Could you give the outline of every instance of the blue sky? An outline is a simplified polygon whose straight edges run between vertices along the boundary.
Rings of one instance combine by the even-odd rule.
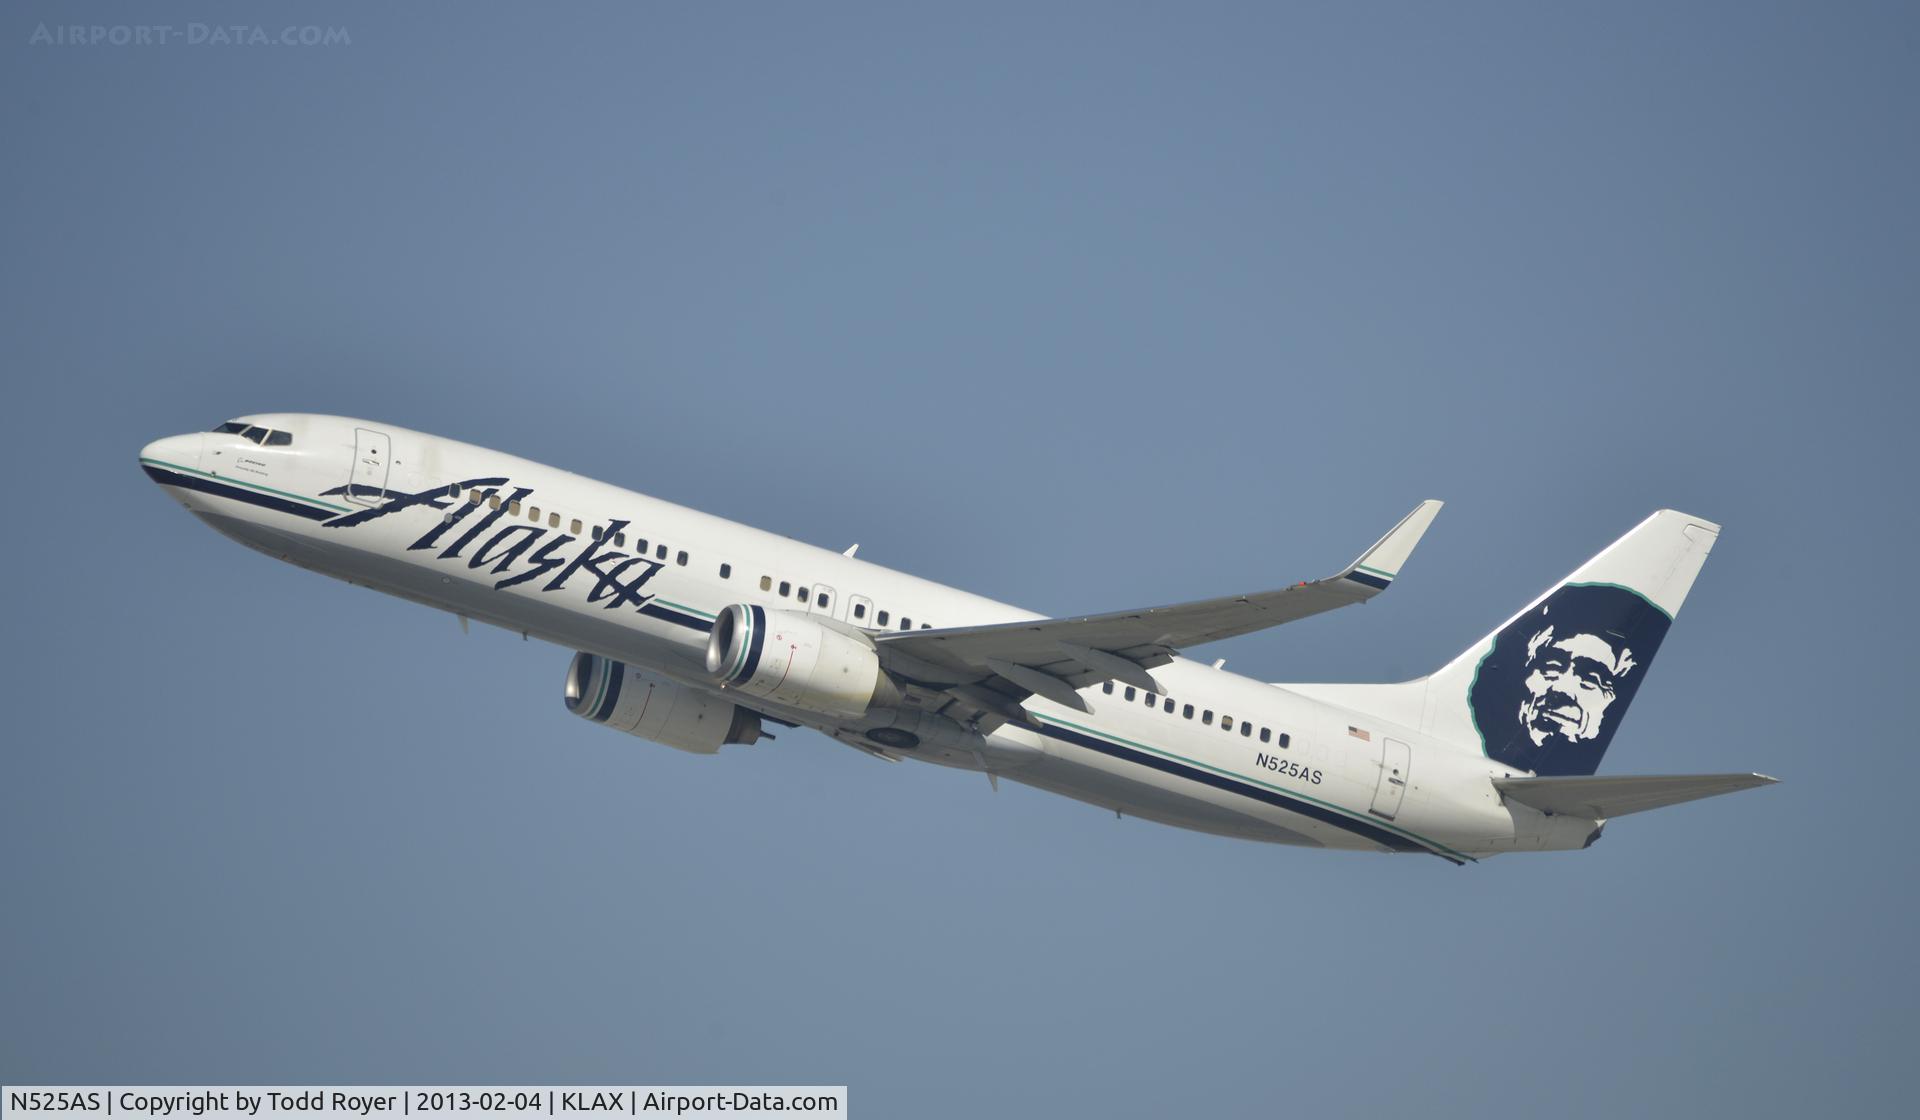
[[[0,785],[0,1079],[11,1081],[847,1083],[862,1115],[1482,1112],[1522,1101],[1577,1117],[1634,1109],[1771,1116],[1902,1102],[1917,998],[1906,789],[1913,617],[1910,429],[1916,403],[1916,14],[1906,5],[1453,5],[295,6],[23,4],[0,24],[0,322],[17,501],[5,559],[12,619]],[[1390,680],[1429,671],[1656,507],[1681,507],[1727,527],[1606,761],[1608,773],[1765,770],[1782,786],[1618,821],[1594,850],[1452,868],[1437,860],[1314,853],[1190,835],[936,767],[886,766],[809,733],[696,759],[569,718],[559,696],[568,654],[260,559],[186,517],[135,468],[142,442],[259,409],[357,414],[512,451],[1054,614],[1258,589],[1329,573],[1425,496],[1450,503],[1391,593],[1369,605],[1198,651],[1267,680]],[[345,27],[351,42],[327,47],[35,46],[37,25],[162,22]]]

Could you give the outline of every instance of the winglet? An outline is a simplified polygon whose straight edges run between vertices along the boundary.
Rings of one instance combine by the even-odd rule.
[[[1443,505],[1442,501],[1430,499],[1422,502],[1342,573],[1343,577],[1379,590],[1384,590],[1395,577]]]

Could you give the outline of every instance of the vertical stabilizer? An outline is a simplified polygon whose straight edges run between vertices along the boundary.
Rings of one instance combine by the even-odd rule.
[[[1279,687],[1421,731],[1526,773],[1557,775],[1593,775],[1716,539],[1720,526],[1701,518],[1665,509],[1655,513],[1431,676],[1398,684],[1284,684]]]
[[[1542,775],[1593,775],[1718,535],[1719,525],[1674,510],[1656,512],[1426,680],[1423,730],[1482,750],[1491,759]]]

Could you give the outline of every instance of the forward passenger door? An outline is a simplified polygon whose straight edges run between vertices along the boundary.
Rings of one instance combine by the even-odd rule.
[[[368,506],[378,505],[384,498],[390,469],[391,450],[389,437],[383,432],[356,427],[354,455],[348,486],[347,498],[350,503]]]

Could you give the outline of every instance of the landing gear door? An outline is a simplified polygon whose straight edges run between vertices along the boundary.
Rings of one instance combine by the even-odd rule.
[[[385,433],[363,428],[356,428],[353,464],[348,486],[347,498],[350,503],[366,506],[378,505],[384,498],[389,475],[391,455],[390,440]]]
[[[1379,779],[1370,809],[1373,814],[1389,820],[1393,820],[1400,809],[1409,778],[1410,762],[1410,749],[1405,742],[1385,737],[1382,741]]]

